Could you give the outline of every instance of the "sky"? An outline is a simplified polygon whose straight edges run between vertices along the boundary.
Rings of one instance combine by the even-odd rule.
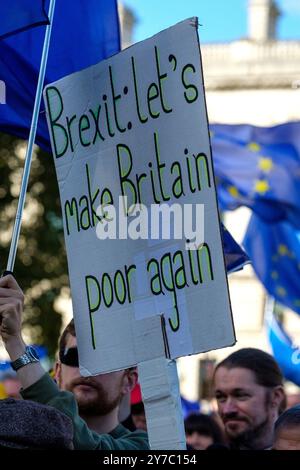
[[[202,26],[199,27],[200,42],[226,42],[242,38],[247,36],[247,4],[248,0],[123,0],[124,4],[132,9],[137,19],[134,36],[134,42],[145,39],[168,27],[173,25],[182,20],[194,16],[198,16],[199,22]],[[278,39],[300,39],[300,0],[277,0],[277,4],[282,13],[282,16],[278,24]]]

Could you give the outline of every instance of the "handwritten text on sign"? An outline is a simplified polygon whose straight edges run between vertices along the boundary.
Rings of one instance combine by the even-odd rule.
[[[101,354],[111,349],[111,335],[119,335],[117,342],[130,341],[122,337],[122,325],[115,325],[116,318],[134,330],[136,321],[164,314],[171,358],[232,344],[234,337],[223,257],[211,159],[198,39],[195,21],[187,20],[99,64],[65,78],[47,87],[45,93],[49,126],[61,197],[75,319],[83,344],[85,366],[88,371],[97,369],[97,349],[101,348]],[[182,237],[150,237],[143,235],[153,220],[144,213],[154,205],[158,208],[162,219],[178,217],[174,226],[175,232],[182,223],[178,214],[180,208],[203,206],[204,212],[190,213],[195,228],[183,231]],[[114,207],[119,222],[117,239],[110,239],[109,234],[116,225],[116,216],[111,217],[110,207]],[[128,364],[125,352],[123,364],[111,362],[111,371]],[[204,235],[201,243],[195,242],[200,229]],[[99,230],[107,233],[107,240],[99,239]],[[139,361],[139,350],[128,356]],[[187,211],[182,210],[182,217],[187,217]],[[124,225],[129,236],[124,236]],[[143,205],[146,210],[136,210]]]

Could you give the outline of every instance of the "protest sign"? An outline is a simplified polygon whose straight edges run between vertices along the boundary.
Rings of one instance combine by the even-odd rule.
[[[112,371],[164,356],[171,359],[234,344],[235,340],[222,247],[210,146],[196,18],[184,21],[96,65],[47,86],[44,93],[48,123],[60,192],[74,313],[79,348],[81,372],[86,375]]]

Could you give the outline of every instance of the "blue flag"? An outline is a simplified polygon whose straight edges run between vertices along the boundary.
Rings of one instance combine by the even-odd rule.
[[[63,0],[56,3],[45,81],[45,85],[72,73],[92,65],[120,51],[120,37],[117,4],[116,0]],[[45,33],[45,26],[40,26],[9,37],[0,41],[0,80],[6,84],[6,104],[0,105],[0,130],[23,138],[28,139],[39,70]],[[47,151],[51,152],[50,142],[43,105],[42,104],[36,139],[36,143]],[[45,0],[46,12],[49,7],[49,0]],[[36,4],[36,0],[30,0],[29,3]],[[11,4],[13,0],[9,0]]]
[[[243,205],[250,208],[263,219],[269,222],[275,222],[283,220],[288,220],[300,229],[300,122],[292,122],[269,128],[263,128],[246,125],[211,125],[211,140],[213,160],[218,190],[218,197],[221,210],[232,210]]]
[[[247,255],[234,239],[228,230],[221,223],[221,230],[223,246],[224,251],[225,263],[227,273],[235,272],[243,268],[244,264],[245,265],[251,262],[250,261]]]
[[[45,0],[3,0],[0,4],[0,40],[9,36],[33,27],[49,23],[48,17],[45,8]]]
[[[283,374],[286,379],[291,381],[300,387],[300,348],[294,345],[291,339],[287,334],[282,326],[275,317],[274,315],[270,315],[266,322],[268,336],[272,349],[274,357],[279,365]]]
[[[251,217],[244,241],[244,246],[250,258],[256,273],[268,292],[280,303],[287,306],[299,314],[300,314],[300,233],[287,222],[280,222],[271,224],[266,222],[256,215],[254,213]]]
[[[182,396],[180,396],[182,409],[183,417],[184,419],[193,413],[199,413],[200,411],[200,406],[199,402],[195,401],[190,401],[185,398]]]

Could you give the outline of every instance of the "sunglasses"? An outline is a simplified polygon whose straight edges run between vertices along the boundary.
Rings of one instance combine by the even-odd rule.
[[[73,367],[79,367],[79,362],[78,351],[77,347],[70,347],[72,348],[67,348],[59,350],[59,358],[61,363],[68,366]]]

